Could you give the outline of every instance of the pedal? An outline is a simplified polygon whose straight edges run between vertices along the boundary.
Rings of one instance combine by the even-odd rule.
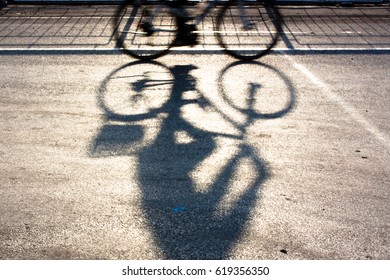
[[[142,31],[146,32],[147,36],[149,36],[153,35],[154,31],[152,24],[151,24],[147,22],[143,22],[145,23],[141,23],[140,26],[142,30]]]
[[[198,44],[198,33],[196,33],[197,29],[195,24],[186,24],[186,33],[190,43],[190,46],[194,46]]]
[[[186,36],[184,37],[178,37],[175,41],[173,45],[174,46],[179,47],[188,46],[193,47],[197,45],[198,43],[198,42],[195,37],[190,36]]]
[[[193,32],[197,30],[196,27],[196,25],[194,24],[186,24],[186,28],[188,32]]]

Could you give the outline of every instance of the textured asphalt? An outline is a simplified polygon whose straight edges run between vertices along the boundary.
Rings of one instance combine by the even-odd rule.
[[[8,5],[8,7],[0,10],[0,51],[9,53],[21,51],[40,52],[66,52],[71,53],[77,51],[100,53],[116,52],[112,23],[115,12],[117,6],[107,5],[88,6],[66,5],[55,6],[51,5]],[[297,6],[279,6],[284,22],[284,32],[281,40],[275,49],[276,52],[298,53],[302,51],[320,52],[325,51],[330,52],[348,50],[361,51],[374,50],[378,52],[387,52],[390,47],[389,38],[389,23],[390,9],[388,5],[345,7],[335,6]],[[211,52],[219,49],[215,36],[210,32],[215,27],[216,13],[214,12],[197,28],[201,31],[206,31],[199,39],[201,44],[187,51],[177,47],[175,52]]]

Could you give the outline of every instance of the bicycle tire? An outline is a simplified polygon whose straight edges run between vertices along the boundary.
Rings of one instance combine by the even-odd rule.
[[[140,121],[153,118],[160,113],[164,111],[164,106],[171,96],[174,79],[171,70],[164,65],[155,61],[137,60],[120,67],[111,72],[102,82],[97,92],[97,99],[98,105],[108,120],[123,121]]]
[[[268,54],[277,43],[282,30],[281,19],[278,9],[272,5],[272,1],[253,1],[243,0],[241,1],[231,0],[222,7],[217,18],[217,36],[219,43],[226,53],[240,60],[248,61],[256,59]]]
[[[116,41],[117,47],[121,49],[124,53],[138,59],[151,60],[165,55],[173,45],[177,35],[177,29],[174,16],[169,11],[169,7],[162,2],[147,2],[143,0],[132,0],[126,2],[118,7],[115,14],[113,23],[114,35]],[[154,15],[152,20],[150,20],[150,14]],[[159,9],[157,13],[155,9]]]
[[[244,115],[248,118],[247,122],[251,123],[258,119],[274,119],[283,117],[294,109],[296,102],[296,92],[294,86],[287,76],[283,72],[268,64],[257,61],[246,62],[244,61],[238,61],[229,65],[221,71],[218,79],[220,99],[222,104],[231,109]],[[236,83],[231,83],[231,79],[236,79]]]

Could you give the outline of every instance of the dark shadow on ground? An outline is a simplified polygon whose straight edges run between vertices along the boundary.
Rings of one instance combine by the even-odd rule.
[[[294,92],[291,85],[287,86],[291,96],[281,111],[270,114],[255,114],[249,109],[241,112],[248,114],[247,121],[239,125],[214,104],[201,94],[193,98],[186,98],[184,93],[197,91],[197,80],[190,72],[197,67],[193,65],[180,65],[169,68],[156,62],[136,62],[121,67],[114,71],[104,80],[98,93],[98,103],[105,113],[105,123],[90,147],[90,154],[95,157],[133,155],[138,155],[138,167],[137,171],[142,195],[141,200],[142,209],[149,229],[159,250],[166,259],[231,259],[231,250],[245,231],[253,209],[259,198],[264,182],[270,178],[269,166],[258,156],[259,152],[246,142],[246,129],[256,119],[281,117],[289,112],[295,104]],[[183,116],[182,110],[189,103],[221,114],[224,119],[232,124],[240,131],[239,135],[228,132],[218,133],[196,127]],[[151,94],[153,98],[166,98],[160,107],[150,107],[143,110],[129,111],[115,108],[114,103],[107,102],[111,83],[118,83],[114,92],[131,91],[131,101],[137,102]],[[219,164],[218,172],[213,172],[218,164],[209,159],[217,155],[217,137],[227,137],[236,141],[232,153],[223,164]],[[139,144],[146,128],[139,125],[139,121],[151,118],[161,118],[158,131],[152,141]],[[257,63],[235,63],[225,68],[221,73],[221,77],[233,68],[248,65],[267,68],[272,71],[280,72],[272,67]],[[207,160],[211,178],[194,178],[193,174]],[[243,179],[238,173],[244,164],[250,172]],[[253,81],[251,97],[255,98],[253,93],[262,86]],[[233,187],[241,188],[239,194],[234,193]],[[222,95],[226,95],[226,88],[221,87]],[[202,191],[197,188],[198,184],[204,184]],[[170,88],[168,97],[162,93]],[[151,105],[143,99],[140,104]],[[182,139],[177,135],[186,135]],[[120,87],[121,81],[126,86]],[[157,79],[152,76],[157,73]]]

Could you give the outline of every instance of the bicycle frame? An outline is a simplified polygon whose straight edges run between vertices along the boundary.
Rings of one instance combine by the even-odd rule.
[[[194,23],[196,26],[200,24],[204,19],[217,4],[220,1],[216,0],[205,0],[209,3],[208,4],[203,10],[202,13],[198,15],[195,19]],[[236,0],[237,3],[240,11],[240,17],[243,23],[244,28],[246,29],[250,27],[251,25],[249,21],[243,16],[244,12],[243,11],[243,1],[241,0]],[[230,1],[232,0],[228,0],[226,1]]]
[[[169,0],[148,2],[147,0],[135,0],[136,2],[128,2],[119,7],[115,17],[114,30],[118,46],[127,54],[139,59],[154,59],[167,53],[171,47],[179,46],[188,46],[192,47],[198,44],[198,35],[208,33],[213,34],[218,38],[218,43],[227,54],[242,60],[252,60],[260,57],[268,53],[276,43],[281,31],[280,18],[277,8],[273,7],[272,1],[228,0],[222,2],[218,0],[206,0],[203,7],[197,8],[198,12],[190,12],[189,8]],[[211,14],[217,18],[211,31],[196,28]],[[218,4],[217,12],[211,12]],[[189,16],[188,11],[194,15]]]
[[[194,23],[196,26],[200,24],[207,16],[213,8],[217,5],[218,1],[216,0],[205,0],[209,3],[208,4],[199,15],[195,18]]]
[[[203,2],[207,2],[207,6],[203,8],[201,12],[196,15],[193,20],[193,24],[196,26],[200,24],[209,14],[212,9],[216,7],[219,1],[217,0],[207,0]],[[146,22],[150,23],[151,24],[152,23],[155,16],[156,15],[158,15],[164,5],[168,5],[167,4],[168,1],[163,1],[152,11],[154,12],[150,14],[146,20]],[[168,31],[175,32],[177,31],[158,28],[153,28],[153,31]],[[172,12],[171,10],[172,15],[179,16],[175,11],[174,12],[172,7]],[[239,5],[242,7],[242,1],[238,0]]]

